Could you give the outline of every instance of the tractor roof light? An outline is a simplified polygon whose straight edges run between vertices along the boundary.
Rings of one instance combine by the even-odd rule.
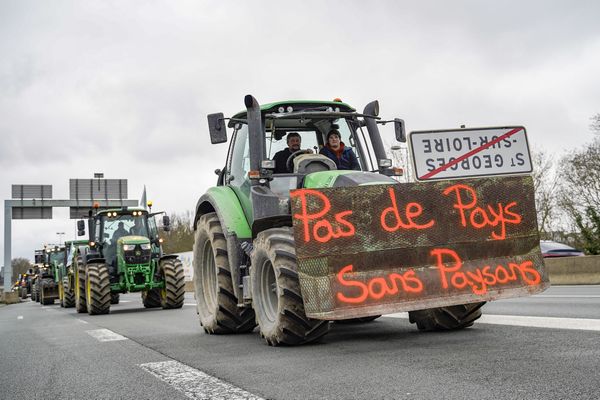
[[[100,206],[99,202],[94,202],[93,204],[93,208],[96,209],[98,209]]]

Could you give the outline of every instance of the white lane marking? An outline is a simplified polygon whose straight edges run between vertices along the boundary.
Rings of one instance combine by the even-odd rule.
[[[128,300],[120,300],[119,303],[129,303],[132,301]]]
[[[88,324],[88,322],[84,320],[78,319],[76,319],[77,321],[81,323]]]
[[[530,297],[550,298],[600,298],[600,295],[534,295]]]
[[[127,338],[112,331],[107,329],[98,329],[96,330],[90,330],[86,331],[89,335],[101,342],[127,340]]]
[[[143,369],[158,378],[167,383],[191,399],[206,399],[261,400],[263,399],[246,391],[196,369],[176,361],[168,361],[147,363],[138,365]]]
[[[21,315],[20,315],[16,318],[19,320],[23,320],[24,317]]]
[[[184,303],[184,306],[197,306],[197,303]]]
[[[489,324],[543,328],[577,330],[581,330],[600,331],[600,319],[569,318],[547,317],[522,316],[502,315],[484,315],[476,321],[475,324]],[[385,317],[408,319],[408,313],[385,314]]]

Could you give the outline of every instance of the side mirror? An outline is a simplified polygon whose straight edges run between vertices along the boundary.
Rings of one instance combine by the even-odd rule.
[[[211,142],[213,144],[223,143],[227,142],[227,134],[225,121],[223,113],[216,113],[214,114],[209,114],[208,117],[209,130]]]
[[[395,135],[397,141],[402,143],[406,142],[405,125],[403,120],[395,117],[394,121]]]
[[[77,234],[78,236],[82,236],[85,235],[85,223],[83,220],[79,220],[78,222],[77,220]]]
[[[170,231],[171,228],[170,223],[170,218],[166,215],[164,215],[162,219],[162,227],[163,231],[167,232]]]

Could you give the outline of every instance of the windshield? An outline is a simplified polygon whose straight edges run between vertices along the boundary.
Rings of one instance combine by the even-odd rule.
[[[103,228],[103,238],[108,239],[109,243],[114,244],[120,238],[124,236],[133,235],[148,237],[147,215],[134,216],[130,214],[125,214],[114,217],[102,216]]]
[[[273,159],[276,153],[289,147],[286,138],[289,133],[295,132],[299,134],[301,140],[300,149],[308,149],[312,150],[314,154],[318,154],[321,148],[325,145],[327,133],[332,129],[337,129],[341,135],[341,140],[346,147],[351,147],[356,155],[362,170],[370,170],[371,168],[368,157],[364,156],[365,150],[360,145],[361,139],[357,140],[357,136],[355,131],[352,127],[354,122],[345,118],[333,119],[317,119],[313,118],[295,119],[285,119],[268,120],[266,125],[267,127],[265,135],[266,145],[266,158]]]
[[[49,254],[50,263],[56,262],[57,263],[64,263],[65,255],[64,249],[63,251],[53,252],[49,253]]]

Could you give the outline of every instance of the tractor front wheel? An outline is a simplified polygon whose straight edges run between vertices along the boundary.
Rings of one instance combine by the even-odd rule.
[[[183,306],[185,294],[185,277],[182,262],[177,259],[168,259],[161,262],[161,269],[164,281],[165,287],[160,290],[161,303],[162,309],[173,309],[180,308]]]
[[[76,311],[79,313],[83,313],[87,312],[86,295],[85,291],[86,283],[86,273],[85,266],[79,259],[74,267],[75,275],[74,279],[75,297],[75,301]]]
[[[209,213],[200,217],[196,225],[194,248],[194,276],[195,296],[197,303],[197,311],[200,322],[206,333],[214,334],[229,333],[240,333],[252,331],[256,325],[254,311],[250,308],[238,308],[238,300],[234,291],[234,284],[228,259],[227,242],[218,217],[215,213]]]
[[[297,263],[293,233],[291,228],[272,228],[259,233],[254,243],[250,276],[251,282],[253,306],[261,335],[270,346],[285,345],[297,345],[317,341],[329,332],[329,321],[306,318],[297,270]]]
[[[433,331],[454,330],[466,328],[473,325],[474,321],[482,316],[481,308],[486,302],[467,304],[444,307],[434,308],[409,312],[409,322],[417,324],[418,329],[422,331]]]
[[[71,287],[70,288],[69,277],[65,276],[62,281],[63,303],[64,308],[69,308],[75,306],[76,301],[75,300],[75,295]]]
[[[104,264],[88,264],[87,269],[85,290],[86,292],[86,301],[88,312],[91,315],[107,314],[110,310],[111,293],[110,290],[110,278],[107,266]]]
[[[150,290],[145,290],[141,292],[142,301],[145,308],[155,308],[161,306],[161,302],[160,289],[148,289]]]

